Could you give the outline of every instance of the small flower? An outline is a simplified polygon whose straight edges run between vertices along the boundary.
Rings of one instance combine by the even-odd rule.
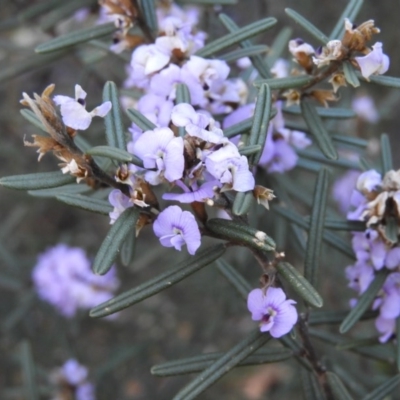
[[[159,214],[153,225],[154,232],[159,239],[162,245],[166,247],[173,247],[177,250],[181,250],[182,245],[187,244],[188,252],[193,255],[199,247],[201,243],[201,235],[196,221],[193,215],[187,211],[183,211],[179,206],[169,206]]]
[[[85,106],[85,99],[87,94],[80,85],[75,85],[75,98],[60,95],[54,96],[53,101],[60,106],[62,119],[65,125],[76,130],[85,130],[90,126],[93,116],[105,117],[112,107],[112,105],[110,101],[105,102],[99,106],[95,108],[90,112],[86,111]]]
[[[330,64],[330,62],[336,60],[340,60],[345,54],[341,40],[331,40],[323,47],[318,49],[315,53],[317,57],[313,57],[313,63],[318,66],[318,68],[325,66]]]
[[[361,57],[354,57],[360,68],[362,76],[366,79],[369,80],[368,78],[372,75],[380,75],[385,73],[389,69],[390,61],[389,57],[383,53],[382,48],[382,43],[378,42],[372,46],[372,51],[365,56]]]
[[[255,321],[260,321],[260,331],[265,332],[269,331],[272,337],[277,338],[286,334],[292,329],[298,318],[297,309],[292,305],[297,303],[293,300],[286,300],[286,296],[282,289],[278,288],[269,287],[264,294],[263,290],[259,289],[254,289],[249,293],[247,301],[247,306],[252,315],[252,319]]]
[[[376,123],[379,119],[379,115],[375,106],[373,99],[369,96],[364,94],[360,96],[355,97],[352,101],[352,108],[360,119],[370,123]]]

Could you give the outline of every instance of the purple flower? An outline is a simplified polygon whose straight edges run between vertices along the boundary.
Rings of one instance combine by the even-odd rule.
[[[76,130],[85,130],[89,127],[93,117],[96,116],[105,117],[112,107],[112,105],[110,101],[105,102],[99,106],[95,108],[90,112],[86,111],[85,106],[85,99],[87,95],[80,85],[75,85],[75,98],[60,95],[54,96],[54,102],[58,105],[60,105],[61,116],[65,125]]]
[[[154,232],[159,239],[162,245],[166,247],[173,247],[177,250],[181,250],[182,245],[187,244],[188,252],[193,255],[201,244],[201,235],[196,221],[194,217],[189,211],[183,211],[179,206],[169,206],[159,214],[153,225]]]
[[[383,343],[387,342],[392,336],[395,332],[396,328],[396,320],[394,319],[386,319],[381,316],[380,316],[375,320],[375,325],[377,329],[381,334],[379,338],[380,342]]]
[[[61,372],[65,380],[70,384],[75,386],[84,381],[85,381],[88,375],[88,371],[87,368],[78,363],[76,359],[70,359],[66,362],[65,362],[61,369]]]
[[[352,107],[358,117],[370,123],[376,123],[379,119],[379,115],[376,108],[373,100],[370,96],[366,95],[356,96],[352,101]]]
[[[358,292],[358,294],[362,294],[368,288],[370,284],[373,280],[375,275],[373,267],[360,261],[358,261],[355,265],[349,266],[345,269],[346,277],[349,281],[349,287],[354,290]]]
[[[365,56],[361,57],[354,57],[361,70],[363,77],[367,79],[372,75],[383,74],[389,69],[390,61],[389,57],[383,53],[382,48],[382,43],[378,42],[372,46],[372,51]]]
[[[375,270],[380,270],[385,264],[385,262],[387,251],[386,245],[380,237],[377,231],[372,229],[368,229],[364,232],[354,232],[352,242],[353,249],[357,257],[357,260],[368,263],[372,264]]]
[[[108,199],[110,203],[114,208],[112,212],[109,213],[110,219],[110,224],[113,224],[118,218],[127,208],[132,207],[133,207],[133,204],[127,196],[122,193],[119,189],[115,189],[110,192]]]
[[[357,180],[360,175],[360,172],[355,170],[349,170],[343,175],[335,181],[332,190],[333,194],[333,198],[337,203],[341,212],[344,214],[346,214],[350,207],[351,201],[351,194],[354,189],[356,185]]]
[[[215,191],[214,193],[215,188],[220,186],[219,182],[215,180],[211,181],[205,182],[201,185],[193,184],[190,189],[180,181],[176,181],[176,184],[184,190],[184,193],[167,193],[163,194],[162,198],[166,200],[173,200],[178,201],[182,203],[203,202],[209,199],[214,197]]]
[[[247,301],[247,306],[252,315],[252,319],[255,321],[260,321],[260,328],[261,332],[265,332],[269,331],[272,337],[278,338],[286,334],[292,329],[298,318],[297,309],[292,305],[297,303],[293,300],[286,300],[286,296],[282,289],[278,288],[269,287],[264,295],[263,289],[254,289],[249,293]]]

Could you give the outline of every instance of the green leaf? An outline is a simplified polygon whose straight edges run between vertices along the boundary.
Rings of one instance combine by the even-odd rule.
[[[398,394],[398,387],[400,383],[400,374],[399,376],[398,374],[387,380],[370,393],[362,399],[365,400],[382,400],[386,398],[390,393],[394,392],[395,388],[396,389]]]
[[[307,125],[310,130],[323,154],[329,159],[336,160],[338,159],[338,155],[336,150],[328,133],[323,123],[321,118],[318,114],[316,108],[310,103],[304,99],[301,102],[301,108],[304,119]]]
[[[316,27],[307,20],[305,18],[295,11],[289,8],[285,8],[285,13],[297,23],[301,26],[317,40],[324,45],[329,41],[329,38]]]
[[[51,40],[40,45],[36,47],[35,52],[40,54],[45,53],[53,52],[59,50],[68,48],[91,40],[100,38],[106,36],[110,36],[117,29],[112,21],[111,23],[97,25],[87,28],[75,31],[69,33]]]
[[[321,118],[344,119],[350,118],[354,118],[357,116],[353,110],[345,108],[333,108],[315,107],[318,114]],[[294,115],[298,115],[302,114],[302,109],[298,106],[291,106],[289,107],[285,107],[281,110],[285,113]]]
[[[119,96],[117,87],[114,82],[108,81],[104,84],[103,95],[103,102],[109,101],[112,103],[112,107],[110,111],[104,118],[106,130],[106,135],[107,141],[109,146],[125,150],[126,146],[125,130],[122,121],[121,113],[119,103]]]
[[[131,121],[135,123],[138,127],[144,131],[150,130],[154,130],[157,126],[153,123],[142,114],[138,111],[134,109],[128,109],[127,112],[128,117],[132,120]]]
[[[206,45],[196,52],[195,55],[199,56],[204,58],[209,57],[226,48],[239,43],[244,40],[264,32],[274,26],[278,21],[274,18],[265,18],[250,24],[233,32],[223,36]]]
[[[276,267],[280,275],[283,277],[296,293],[297,293],[307,302],[311,305],[315,307],[322,307],[323,301],[321,297],[311,284],[306,278],[301,275],[299,271],[287,262],[279,262]]]
[[[381,141],[380,139],[381,147],[381,155],[382,171],[382,175],[386,174],[388,171],[393,170],[393,165],[390,141],[388,135],[384,133],[384,134],[381,135]]]
[[[46,129],[42,123],[36,116],[33,111],[32,111],[28,109],[21,109],[20,112],[23,117],[32,124],[36,127],[47,133],[46,130]]]
[[[145,20],[147,25],[151,30],[151,31],[156,32],[158,31],[158,25],[156,11],[156,7],[155,0],[144,0],[146,1],[141,1],[140,4],[143,14]]]
[[[344,23],[344,19],[347,18],[353,23],[357,15],[363,4],[363,0],[350,0],[349,2],[332,31],[330,35],[330,40],[338,39],[341,40],[344,34],[345,30]]]
[[[312,310],[310,314],[309,321],[308,321],[310,325],[333,324],[337,324],[341,323],[348,313],[348,311],[330,311]],[[378,315],[376,311],[366,311],[359,320],[364,320],[375,319]]]
[[[331,165],[335,167],[349,169],[354,169],[359,170],[361,169],[359,163],[349,160],[345,158],[340,159],[340,158],[334,160],[326,158],[319,152],[312,150],[308,150],[296,149],[296,153],[301,157],[310,160],[319,162],[323,164]]]
[[[238,0],[179,0],[176,2],[184,4],[190,4],[209,5],[230,5],[237,4]]]
[[[330,136],[333,140],[333,141],[343,145],[352,146],[358,148],[366,149],[368,147],[369,143],[368,141],[360,138],[348,136],[338,135],[340,134],[334,134]]]
[[[253,117],[243,120],[238,123],[233,125],[228,128],[224,129],[224,136],[230,138],[236,136],[240,134],[248,133],[251,129],[253,121]]]
[[[266,63],[260,55],[250,56],[251,63],[258,72],[261,77],[266,78],[270,78],[271,76],[268,65]],[[229,17],[225,14],[221,13],[218,17],[227,30],[233,34],[239,30],[239,28],[235,22]],[[249,48],[253,46],[250,40],[244,40],[239,43],[242,48]]]
[[[39,395],[38,388],[36,382],[36,372],[34,363],[32,355],[31,346],[28,341],[24,340],[20,346],[20,357],[22,366],[25,394],[24,398],[27,400],[39,400]]]
[[[223,60],[227,62],[232,62],[244,57],[247,57],[261,54],[262,53],[266,53],[268,50],[268,46],[264,45],[251,45],[251,46],[236,50],[219,56],[218,59]]]
[[[190,92],[186,84],[178,83],[176,86],[176,103],[178,104],[182,103],[186,103],[190,104],[191,103]]]
[[[140,214],[138,209],[134,207],[130,207],[122,213],[111,227],[99,250],[94,260],[92,268],[95,273],[99,275],[103,275],[107,273],[115,261],[124,241],[125,241],[129,232],[136,229],[136,223]]]
[[[381,288],[386,279],[387,275],[387,271],[380,270],[375,276],[374,280],[370,284],[368,288],[359,298],[355,306],[343,321],[340,327],[340,333],[345,333],[351,329],[358,321],[360,318],[369,307],[375,298],[377,294]]]
[[[233,203],[232,210],[233,214],[238,216],[245,215],[248,213],[254,201],[254,196],[252,191],[247,191],[249,192],[238,192]]]
[[[355,70],[353,66],[352,66],[350,62],[347,61],[342,64],[343,66],[343,70],[345,77],[346,81],[352,86],[355,87],[359,87],[360,85],[360,83]]]
[[[78,194],[61,194],[56,196],[57,200],[65,203],[71,206],[79,208],[84,210],[93,212],[105,215],[108,215],[113,209],[113,208],[108,201],[94,198]]]
[[[191,382],[180,391],[172,400],[192,400],[227,373],[238,364],[270,340],[270,335],[266,333],[262,333],[257,329],[226,353],[200,374]]]
[[[329,179],[327,168],[322,168],[318,174],[314,190],[314,197],[313,206],[311,211],[310,222],[304,265],[304,274],[306,279],[315,287],[317,283],[317,277],[319,268],[323,237],[324,221],[326,211],[326,207]]]
[[[400,78],[381,75],[372,75],[367,79],[363,77],[360,73],[357,73],[358,78],[364,81],[376,84],[383,86],[399,89],[400,87]]]
[[[309,400],[318,400],[325,399],[322,389],[318,381],[314,371],[308,371],[303,369],[300,371],[301,375],[301,379],[304,397],[304,399]]]
[[[293,76],[289,77],[281,78],[261,79],[254,82],[254,86],[259,87],[263,84],[267,84],[271,90],[284,89],[303,87],[304,86],[311,83],[313,81],[314,77],[306,75],[307,76]]]
[[[216,352],[212,353],[208,353],[188,358],[170,361],[151,367],[151,373],[154,375],[164,377],[200,372],[209,367],[220,358],[224,356],[224,353],[220,352]],[[257,365],[282,361],[286,360],[293,356],[293,354],[290,350],[277,348],[266,348],[251,355],[236,365],[236,367],[245,366]]]
[[[242,155],[249,156],[259,152],[262,148],[260,144],[259,146],[258,144],[256,145],[245,146],[238,148],[240,155]]]
[[[330,387],[333,393],[335,400],[353,400],[353,398],[348,391],[338,376],[332,372],[328,371],[326,374],[327,380]]]
[[[26,8],[24,10],[17,14],[17,16],[18,20],[23,22],[34,18],[42,15],[46,12],[51,10],[57,7],[59,7],[60,3],[59,0],[49,0],[47,1],[43,1],[37,4],[33,4],[33,5]]]
[[[218,218],[207,220],[207,228],[214,233],[218,234],[221,238],[248,245],[258,250],[262,250],[268,252],[275,250],[275,242],[265,233],[249,226],[235,221]]]
[[[248,295],[252,289],[252,288],[249,282],[233,267],[224,260],[220,259],[216,261],[217,268],[222,275],[228,280],[241,296],[246,302]]]
[[[90,311],[90,316],[96,318],[103,317],[117,312],[156,294],[161,291],[168,288],[208,265],[223,255],[225,251],[225,245],[218,244],[210,248],[204,249],[188,259],[150,280],[132,289],[125,292],[106,302],[101,304]]]
[[[365,347],[369,346],[380,345],[379,339],[375,336],[374,337],[358,338],[347,340],[346,340],[335,347],[339,350],[343,350],[352,349],[358,347]]]
[[[0,185],[9,188],[20,190],[31,190],[52,188],[57,187],[71,183],[75,181],[75,177],[68,175],[63,174],[61,171],[56,171],[54,172],[50,172],[30,174],[9,176],[0,179]]]
[[[8,332],[12,330],[16,325],[26,317],[28,313],[34,305],[34,303],[37,298],[37,293],[33,290],[24,290],[20,296],[18,296],[18,305],[10,312],[5,316],[2,317],[1,327],[3,331]]]
[[[122,265],[126,266],[126,267],[130,265],[134,259],[136,246],[136,234],[135,230],[131,230],[127,235],[126,239],[123,244],[121,250],[120,256]]]
[[[278,58],[282,57],[283,52],[287,50],[289,41],[292,36],[292,29],[285,26],[278,34],[273,41],[269,51],[266,59],[267,63],[272,68]]]
[[[110,146],[96,146],[86,151],[86,154],[97,156],[105,157],[122,162],[127,162],[132,163],[140,167],[143,167],[143,161],[138,158],[125,150]]]
[[[327,229],[335,230],[348,231],[359,231],[361,232],[366,230],[366,223],[363,221],[341,220],[334,218],[325,218],[324,223],[324,227]]]
[[[28,190],[28,194],[35,197],[52,198],[64,194],[73,194],[73,195],[85,193],[92,191],[90,187],[84,184],[78,184],[74,183],[54,188],[47,189],[33,190]]]

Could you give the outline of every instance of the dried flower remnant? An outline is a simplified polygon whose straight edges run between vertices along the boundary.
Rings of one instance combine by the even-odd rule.
[[[313,58],[311,57],[315,52],[314,48],[310,44],[306,43],[301,39],[296,39],[290,40],[288,45],[290,53],[294,56],[294,58],[298,63],[302,67],[303,67],[306,72],[310,74],[313,69]]]
[[[315,53],[316,56],[313,59],[314,64],[318,66],[318,68],[328,65],[333,61],[342,60],[346,54],[344,49],[340,40],[331,40],[324,46],[317,49]]]
[[[293,327],[297,321],[298,317],[297,311],[293,304],[297,304],[294,300],[286,299],[286,295],[281,288],[268,287],[265,292],[261,289],[254,289],[249,293],[247,301],[247,306],[252,315],[252,319],[255,321],[260,321],[260,332],[269,332],[273,338],[278,338],[288,333]]]

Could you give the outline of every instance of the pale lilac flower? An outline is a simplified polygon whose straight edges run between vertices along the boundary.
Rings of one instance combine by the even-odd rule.
[[[259,289],[254,289],[249,293],[247,301],[247,306],[252,315],[252,319],[255,321],[260,321],[260,331],[265,332],[269,331],[272,337],[278,338],[288,333],[292,329],[298,318],[297,309],[292,305],[297,303],[293,300],[286,300],[286,296],[282,289],[278,288],[269,287],[264,294],[263,290]]]
[[[127,208],[133,207],[133,204],[129,198],[118,189],[115,189],[110,192],[108,199],[109,203],[115,208],[109,214],[110,220],[110,224],[113,224],[119,217]]]
[[[65,362],[61,369],[61,372],[66,381],[72,385],[75,386],[82,382],[86,380],[88,376],[88,372],[87,368],[80,364],[74,359],[70,359],[66,362]]]
[[[300,53],[304,53],[306,55],[310,55],[314,54],[315,51],[313,47],[309,44],[305,42],[302,39],[298,38],[296,39],[290,40],[288,44],[289,51],[296,59]]]
[[[214,193],[215,188],[219,187],[220,183],[215,180],[211,181],[205,182],[199,186],[196,184],[191,185],[190,189],[183,183],[179,181],[175,182],[178,186],[184,190],[184,193],[164,193],[162,198],[166,200],[173,200],[178,201],[182,203],[203,202],[214,197],[215,191]]]
[[[349,170],[334,182],[332,189],[333,198],[339,206],[340,211],[344,214],[348,213],[351,203],[351,194],[354,189],[356,185],[357,180],[360,175],[360,172],[355,170]]]
[[[380,316],[375,320],[375,325],[378,331],[381,335],[379,338],[380,342],[383,343],[387,342],[394,334],[396,329],[396,320],[394,319],[386,319],[381,316]]]
[[[162,245],[166,247],[173,247],[180,252],[182,245],[187,244],[188,252],[193,255],[199,247],[201,243],[201,235],[196,221],[193,215],[187,211],[183,211],[179,206],[169,206],[159,214],[153,225],[154,232],[159,239]]]
[[[383,286],[384,293],[380,307],[380,316],[386,319],[396,319],[400,314],[400,272],[396,272],[389,274]]]
[[[372,229],[368,229],[364,232],[354,232],[352,242],[353,249],[359,261],[371,263],[376,270],[380,270],[385,265],[385,261],[387,252],[387,248],[385,244],[379,235],[378,232]]]
[[[85,130],[89,127],[94,116],[105,117],[112,107],[112,105],[110,101],[105,102],[95,108],[90,112],[86,111],[85,106],[85,99],[87,94],[80,85],[75,85],[75,98],[60,95],[54,96],[53,100],[60,108],[62,119],[65,125],[76,130]]]
[[[377,42],[372,47],[373,50],[365,56],[361,57],[354,57],[360,68],[362,76],[367,79],[372,75],[380,75],[385,73],[389,69],[390,61],[389,57],[383,53],[382,48],[382,42]]]
[[[93,274],[90,263],[83,250],[79,248],[71,248],[61,244],[47,250],[47,251],[38,257],[38,261],[32,272],[32,279],[37,292],[40,298],[52,304],[60,313],[66,317],[73,317],[79,309],[89,309],[111,298],[114,291],[118,288],[119,284],[116,274],[115,269],[111,269],[107,275],[101,276]]]
[[[372,97],[365,95],[355,97],[352,101],[352,109],[354,110],[358,117],[370,123],[376,123],[379,119],[379,115],[374,103]]]
[[[358,261],[355,265],[349,266],[345,269],[346,277],[349,281],[349,287],[354,290],[359,294],[363,294],[373,280],[375,275],[374,270],[372,266],[364,262]]]

